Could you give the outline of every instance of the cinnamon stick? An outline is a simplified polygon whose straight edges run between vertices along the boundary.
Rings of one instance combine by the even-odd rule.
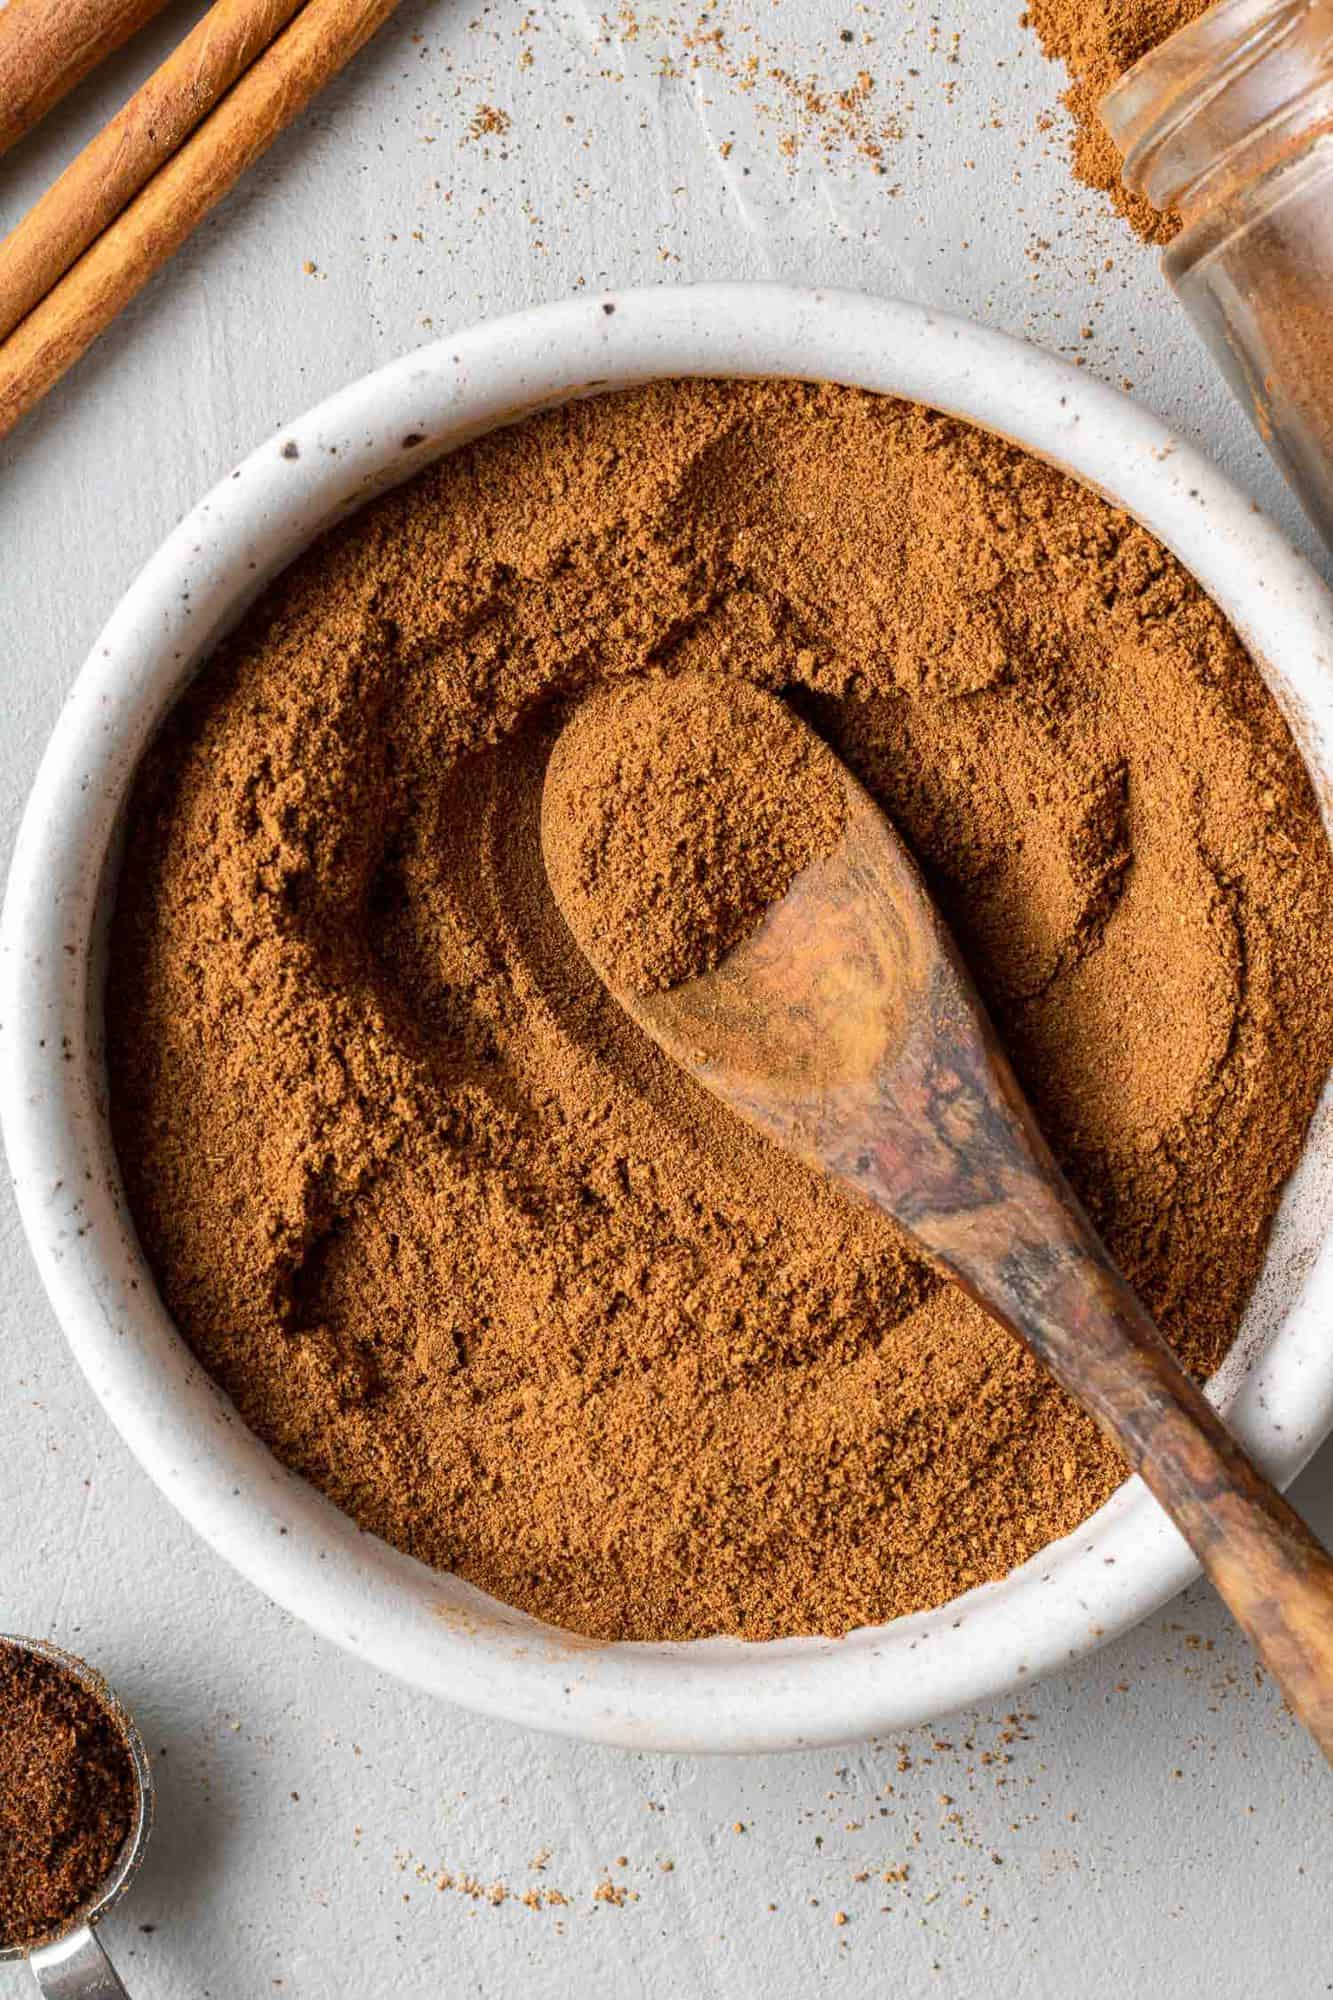
[[[218,0],[183,42],[73,162],[0,245],[0,341],[7,335],[130,201],[297,11],[303,0]]]
[[[0,155],[4,152],[105,57],[114,51],[162,8],[166,0],[9,0],[0,11]]]
[[[4,437],[98,337],[281,131],[294,120],[323,85],[336,75],[394,10],[399,0],[307,0],[307,4],[121,213],[0,346],[0,437]]]

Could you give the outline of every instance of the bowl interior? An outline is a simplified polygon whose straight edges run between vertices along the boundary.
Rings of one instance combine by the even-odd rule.
[[[75,686],[42,766],[16,849],[3,929],[3,1012],[11,1047],[4,1080],[4,1129],[24,1220],[58,1316],[92,1385],[148,1471],[206,1538],[275,1599],[350,1650],[428,1690],[515,1721],[645,1748],[761,1749],[840,1740],[922,1720],[1068,1662],[1159,1605],[1194,1574],[1193,1558],[1135,1480],[1080,1529],[1008,1576],[934,1611],[836,1639],[604,1646],[546,1626],[386,1547],[275,1461],[195,1362],[163,1310],[130,1222],[107,1124],[101,995],[123,807],[144,744],[189,677],[264,585],[327,525],[481,432],[571,397],[677,375],[791,376],[839,381],[914,398],[1000,431],[1126,505],[1194,570],[1246,640],[1290,719],[1328,814],[1333,791],[1333,608],[1312,572],[1217,474],[1126,399],[1034,349],[963,321],[887,301],[756,285],[618,295],[525,313],[426,348],[339,394],[260,449],[207,497],[153,559],[117,609]],[[1326,1088],[1302,1161],[1288,1186],[1241,1336],[1210,1389],[1251,1449],[1280,1480],[1292,1478],[1333,1422],[1333,1356],[1321,1334],[1333,1293],[1333,1096]]]

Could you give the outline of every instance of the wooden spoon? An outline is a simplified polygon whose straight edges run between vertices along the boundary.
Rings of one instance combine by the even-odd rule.
[[[684,1070],[771,1139],[888,1211],[951,1278],[1020,1338],[1112,1439],[1182,1532],[1306,1727],[1333,1762],[1333,1560],[1248,1458],[1176,1359],[1101,1242],[1037,1128],[984,1007],[908,852],[882,813],[826,746],[818,744],[848,793],[845,829],[834,851],[805,867],[755,930],[706,975],[657,993],[630,992],[607,976],[593,936],[574,936],[621,1006]]]

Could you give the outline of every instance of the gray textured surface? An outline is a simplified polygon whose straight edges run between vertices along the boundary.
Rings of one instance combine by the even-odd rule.
[[[0,1214],[0,1394],[8,1431],[0,1469],[0,1624],[49,1635],[92,1656],[124,1690],[158,1756],[162,1820],[140,1888],[107,1932],[137,2000],[460,1994],[793,1996],[876,1987],[956,1995],[1301,1999],[1333,1990],[1333,1911],[1328,1878],[1329,1778],[1201,1590],[1070,1676],[1031,1689],[1020,1715],[953,1716],[898,1743],[749,1763],[624,1755],[527,1737],[426,1702],[321,1644],[231,1575],[177,1521],[104,1422],[64,1351],[7,1204]],[[118,592],[192,499],[293,411],[434,332],[579,287],[745,275],[852,284],[949,305],[1085,358],[1200,441],[1310,549],[1310,539],[1164,294],[1151,257],[1065,175],[1060,128],[1038,128],[1058,89],[1006,2],[977,21],[967,0],[876,7],[811,0],[716,8],[723,50],[650,13],[608,28],[593,5],[408,1],[375,46],[246,182],[42,411],[0,449],[0,636],[7,694],[0,801],[6,845],[61,696]],[[189,17],[177,7],[0,168],[0,227],[9,223]],[[863,67],[876,81],[869,108],[811,110],[775,70],[843,90]],[[1333,1532],[1333,1451],[1326,1449],[1296,1493],[1325,1534]],[[443,1870],[512,1892],[499,1902],[432,1885]],[[508,132],[466,137],[480,105],[508,114]],[[535,1912],[516,1899],[533,1884],[570,1900]],[[25,1991],[27,1973],[0,1968],[0,1995]],[[593,1894],[605,1879],[628,1891],[620,1905]]]

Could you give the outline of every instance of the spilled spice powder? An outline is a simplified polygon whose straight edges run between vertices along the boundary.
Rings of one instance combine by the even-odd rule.
[[[802,156],[813,151],[826,160],[847,157],[883,177],[886,160],[906,136],[913,102],[908,77],[878,77],[862,65],[862,49],[876,43],[874,31],[841,29],[836,50],[826,50],[818,73],[794,65],[790,44],[774,40],[743,11],[712,3],[699,12],[639,11],[627,0],[620,0],[616,8],[599,14],[594,43],[630,65],[636,52],[643,77],[659,89],[663,81],[690,79],[699,86],[698,103],[704,117],[724,89],[745,107],[759,137],[771,140],[791,171]],[[954,61],[957,49],[942,51],[933,29],[928,44],[931,53]],[[722,159],[730,158],[734,140],[724,137],[717,146]],[[623,82],[624,68],[599,72]]]
[[[18,1647],[0,1642],[0,1946],[33,1945],[62,1930],[107,1880],[130,1831],[138,1797],[132,1762],[122,1733],[106,1707],[60,1666]]]
[[[490,136],[502,137],[508,134],[512,126],[511,115],[502,108],[483,102],[475,110],[468,126],[468,137],[474,140]]]
[[[593,958],[615,984],[637,994],[659,991],[705,973],[750,932],[803,868],[835,846],[846,816],[846,800],[836,767],[775,698],[743,681],[688,674],[677,679],[622,682],[596,691],[560,735],[547,767],[542,808],[543,852],[548,875],[575,937],[594,941]]]
[[[1111,87],[1144,55],[1204,13],[1211,0],[1029,0],[1024,21],[1035,29],[1047,57],[1064,63],[1072,79],[1063,99],[1074,120],[1073,163],[1077,177],[1090,187],[1106,192],[1142,239],[1161,244],[1171,240],[1179,228],[1179,217],[1160,213],[1140,195],[1130,193],[1121,183],[1122,159],[1097,113],[1099,104]]]
[[[848,763],[912,845],[1071,1181],[1188,1367],[1207,1373],[1231,1344],[1333,1049],[1333,866],[1308,781],[1281,716],[1228,624],[1173,558],[1125,513],[998,438],[912,405],[829,386],[685,382],[575,403],[476,442],[339,528],[268,591],[182,700],[143,766],[112,938],[108,1025],[115,1130],[134,1216],[166,1301],[191,1345],[253,1428],[370,1530],[532,1612],[601,1638],[837,1632],[930,1605],[1005,1571],[1084,1519],[1123,1478],[1122,1463],[1016,1343],[926,1265],[894,1227],[745,1130],[634,1030],[575,948],[545,880],[538,819],[549,750],[574,702],[645,671],[730,677],[784,693]]]

